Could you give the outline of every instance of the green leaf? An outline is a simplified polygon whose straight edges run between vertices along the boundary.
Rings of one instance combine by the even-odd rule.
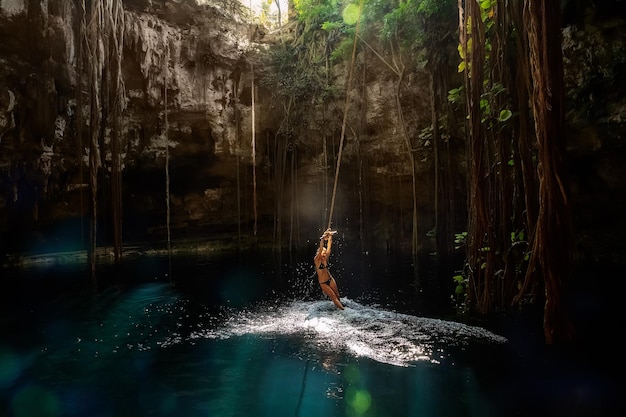
[[[457,47],[458,52],[461,59],[464,60],[465,60],[465,56],[464,49],[462,44],[458,44]]]
[[[509,120],[512,116],[512,112],[510,110],[506,109],[505,109],[501,111],[498,119],[501,123],[502,122]]]
[[[481,0],[480,3],[480,5],[481,9],[486,10],[487,10],[492,7],[492,0]]]

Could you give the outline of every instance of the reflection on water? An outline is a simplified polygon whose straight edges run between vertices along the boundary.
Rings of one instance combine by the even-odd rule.
[[[0,415],[23,417],[40,416],[478,416],[531,415],[542,409],[545,398],[528,389],[535,383],[522,373],[507,339],[482,328],[404,312],[412,296],[400,277],[395,283],[380,280],[386,276],[405,273],[401,264],[397,269],[371,264],[361,270],[355,265],[334,265],[347,309],[340,312],[322,294],[311,275],[311,260],[279,260],[263,257],[177,260],[172,280],[162,259],[143,259],[125,265],[123,273],[114,279],[108,270],[103,277],[111,278],[96,296],[89,292],[85,272],[51,268],[10,277],[22,283],[17,292],[3,296],[0,348]],[[405,283],[415,280],[409,275]]]

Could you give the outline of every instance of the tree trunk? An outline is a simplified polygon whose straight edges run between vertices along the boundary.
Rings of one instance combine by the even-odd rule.
[[[564,135],[564,100],[559,3],[548,0],[527,0],[524,17],[529,38],[531,68],[533,83],[532,105],[538,146],[539,208],[533,255],[541,268],[543,274],[545,289],[544,331],[547,344],[555,344],[573,341],[574,336],[572,325],[567,315],[566,289],[570,276],[570,220],[568,195],[563,178],[562,152]]]
[[[486,258],[489,254],[491,247],[491,237],[489,233],[488,214],[489,210],[485,183],[487,175],[486,158],[487,147],[485,143],[486,135],[482,123],[482,118],[480,105],[483,89],[485,53],[484,49],[485,41],[484,26],[482,21],[478,2],[470,1],[467,5],[461,36],[463,50],[468,63],[465,73],[465,82],[467,94],[467,113],[469,117],[469,132],[467,146],[467,154],[469,170],[468,175],[468,217],[467,260],[469,279],[467,299],[469,308],[484,313],[488,312],[490,308],[487,297],[490,290],[489,286],[490,264]],[[468,22],[471,22],[469,34],[466,30]],[[470,39],[472,48],[468,49]]]

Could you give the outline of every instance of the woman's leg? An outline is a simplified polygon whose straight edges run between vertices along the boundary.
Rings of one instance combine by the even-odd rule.
[[[336,282],[334,278],[332,277],[331,276],[331,281],[329,284],[331,288],[334,292],[336,294],[337,298],[340,298],[338,287]]]
[[[321,288],[324,293],[332,300],[336,307],[342,310],[344,309],[344,307],[340,301],[338,295],[335,291],[331,286],[334,282],[334,280],[332,280],[329,286],[329,284],[320,283]],[[336,288],[336,283],[335,286]]]

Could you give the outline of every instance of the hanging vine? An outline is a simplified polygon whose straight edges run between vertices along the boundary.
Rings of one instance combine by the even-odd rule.
[[[256,109],[255,102],[256,90],[254,72],[254,65],[251,63],[251,77],[252,81],[251,90],[251,98],[252,102],[251,107],[252,119],[251,123],[252,127],[251,134],[252,161],[253,177],[253,214],[254,218],[253,233],[253,237],[257,235],[258,210],[257,205],[257,182],[256,159]]]
[[[165,174],[166,214],[167,247],[168,254],[169,276],[171,280],[172,247],[171,242],[171,207],[170,184],[170,165],[169,142],[169,129],[168,106],[168,69],[170,53],[168,45],[165,49],[163,68],[164,110],[164,131],[165,153]],[[164,40],[167,46],[167,39]]]
[[[564,297],[569,268],[569,205],[562,175],[562,142],[564,119],[563,90],[559,19],[560,5],[540,0],[521,0],[508,2],[504,5],[493,0],[471,0],[459,5],[462,20],[459,52],[462,59],[459,69],[465,73],[466,100],[469,119],[467,156],[469,164],[469,222],[467,239],[466,272],[468,279],[467,301],[471,309],[482,313],[545,299],[544,326],[546,341],[550,343],[571,340],[573,333],[566,311]]]
[[[88,4],[83,0],[81,4],[83,19],[80,23],[84,50],[82,67],[87,73],[87,79],[89,103],[89,184],[91,200],[90,241],[89,253],[92,276],[95,276],[98,229],[99,172],[105,173],[104,145],[106,136],[110,134],[111,168],[111,207],[114,241],[114,250],[116,262],[120,262],[121,256],[122,201],[121,196],[121,148],[122,112],[126,105],[122,73],[124,16],[122,0],[94,0]]]
[[[575,336],[572,325],[567,314],[567,301],[565,297],[570,271],[570,211],[566,186],[562,178],[563,170],[564,99],[560,23],[560,5],[544,0],[527,0],[524,12],[525,26],[528,30],[530,51],[530,66],[533,80],[532,105],[538,149],[539,209],[529,270],[535,267],[541,267],[545,290],[544,327],[545,340],[549,344],[570,342]],[[523,288],[528,286],[528,278],[524,283]]]

